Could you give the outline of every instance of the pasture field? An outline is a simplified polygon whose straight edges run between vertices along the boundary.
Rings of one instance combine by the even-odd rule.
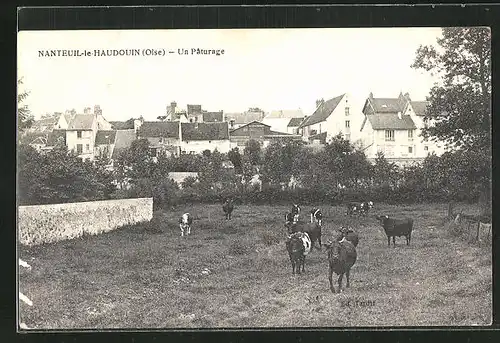
[[[359,232],[358,259],[351,272],[351,287],[340,294],[332,294],[329,289],[326,249],[313,249],[306,258],[304,274],[293,276],[285,245],[284,214],[289,207],[245,205],[236,206],[232,220],[226,222],[220,205],[206,205],[180,206],[171,211],[157,211],[150,223],[124,228],[100,235],[29,248],[20,245],[18,256],[31,264],[32,270],[20,269],[20,290],[34,302],[32,308],[20,302],[20,319],[33,329],[135,328],[316,327],[475,325],[490,325],[492,320],[492,267],[491,244],[472,243],[450,234],[445,226],[446,204],[395,206],[376,204],[369,216],[349,219],[344,215],[345,207],[320,206],[324,214],[323,243],[327,241],[341,224],[349,224]],[[387,247],[387,238],[372,214],[384,214],[413,217],[415,222],[411,245],[407,246],[403,237],[396,239],[397,247]],[[191,237],[181,237],[177,219],[187,210],[194,216]],[[301,220],[308,220],[309,207],[302,206]]]

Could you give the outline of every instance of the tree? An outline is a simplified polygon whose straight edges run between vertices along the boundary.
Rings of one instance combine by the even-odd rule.
[[[424,137],[441,140],[453,147],[476,151],[490,149],[491,143],[490,133],[491,121],[491,32],[489,28],[475,27],[465,27],[461,28],[442,28],[442,38],[437,39],[437,43],[440,47],[439,51],[433,46],[419,46],[412,68],[425,70],[440,75],[442,82],[431,89],[429,99],[430,103],[426,113],[426,118],[432,120],[433,124],[423,130]]]
[[[22,78],[18,80],[17,110],[18,120],[18,130],[22,131],[31,127],[34,121],[34,117],[31,112],[27,106],[23,105],[23,103],[29,95],[29,92],[25,90],[20,92],[20,87],[23,83]]]
[[[241,174],[242,172],[242,165],[241,156],[239,152],[239,148],[237,147],[234,148],[228,152],[228,159],[233,163],[235,170],[237,174]]]
[[[483,202],[485,206],[484,210],[490,211],[491,177],[491,76],[491,32],[489,28],[479,27],[464,27],[462,28],[442,28],[442,37],[437,40],[439,51],[433,46],[421,46],[417,51],[416,57],[412,67],[416,69],[422,69],[439,75],[442,82],[431,89],[428,99],[430,103],[426,111],[426,119],[431,120],[432,124],[428,128],[423,130],[423,136],[436,140],[442,140],[448,145],[462,150],[474,159],[478,165],[484,167],[477,170],[483,173],[475,177],[479,179]]]
[[[253,139],[251,139],[246,142],[244,150],[244,154],[248,156],[249,158],[250,163],[255,166],[255,165],[259,165],[261,161],[261,146],[259,142]]]

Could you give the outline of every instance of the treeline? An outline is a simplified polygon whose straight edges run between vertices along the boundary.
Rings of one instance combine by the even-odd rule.
[[[400,167],[388,161],[380,154],[373,165],[368,162],[364,153],[340,137],[336,137],[332,142],[316,153],[301,142],[275,142],[263,150],[256,141],[249,141],[243,152],[235,148],[227,154],[207,151],[200,155],[183,155],[179,157],[160,156],[156,159],[150,156],[147,140],[137,140],[115,160],[113,171],[106,167],[106,161],[99,158],[93,163],[83,162],[63,146],[59,146],[49,153],[41,154],[29,146],[23,145],[19,146],[18,167],[18,198],[21,205],[56,203],[138,197],[153,197],[155,207],[165,207],[181,203],[216,202],[230,196],[243,203],[288,203],[293,200],[306,204],[334,204],[365,199],[388,203],[408,203],[454,201],[476,202],[491,182],[491,156],[463,151],[448,152],[441,156],[429,155],[422,164]],[[169,172],[199,172],[198,180],[187,177],[181,187],[167,177]],[[255,173],[259,173],[262,181],[262,192],[252,186],[250,181]],[[297,188],[282,190],[282,186],[287,185],[292,175],[298,182]],[[224,162],[230,160],[235,169],[226,168]]]

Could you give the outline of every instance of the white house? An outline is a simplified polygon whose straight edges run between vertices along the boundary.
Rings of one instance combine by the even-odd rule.
[[[383,152],[385,157],[389,160],[401,164],[415,162],[423,160],[429,153],[434,152],[439,153],[443,151],[441,146],[424,140],[419,136],[420,132],[424,125],[423,116],[423,112],[428,104],[420,102],[414,102],[413,104],[407,92],[404,96],[402,93],[396,98],[374,98],[371,92],[369,96],[366,100],[363,110],[365,117],[361,127],[362,143],[367,158],[372,161],[376,158],[378,152]]]
[[[85,108],[84,114],[75,114],[71,119],[66,130],[66,144],[69,150],[75,151],[81,158],[93,160],[95,155],[95,142],[98,130],[112,130],[112,127],[110,123],[106,121],[102,115],[102,111],[97,104],[94,108],[94,113],[91,113],[91,108]]]
[[[361,125],[363,121],[363,117],[361,113],[359,103],[349,95],[348,92],[325,101],[319,99],[316,103],[317,107],[314,113],[306,118],[300,125],[298,129],[302,134],[304,140],[308,140],[317,136],[319,140],[328,142],[333,137],[339,134],[343,135],[343,138],[352,142],[356,142],[361,138],[359,133]]]
[[[427,107],[429,103],[428,101],[413,101],[412,102],[407,92],[405,95],[408,99],[407,105],[403,113],[410,116],[414,122],[417,128],[415,134],[416,132],[416,138],[418,138],[419,143],[422,147],[421,149],[417,148],[416,153],[417,157],[424,157],[429,154],[434,153],[439,156],[443,154],[446,150],[444,143],[437,143],[427,139],[421,136],[422,129],[427,125],[432,125],[433,121],[431,120],[425,120],[425,112]]]

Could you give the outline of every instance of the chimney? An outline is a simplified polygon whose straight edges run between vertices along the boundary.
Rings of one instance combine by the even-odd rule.
[[[402,119],[402,115],[401,111],[398,111],[398,118],[401,119]]]
[[[170,103],[172,104],[170,105],[172,113],[175,113],[176,105],[177,105],[175,101]]]
[[[371,91],[369,94],[369,98],[372,99],[373,99],[373,94]]]
[[[230,128],[233,129],[234,127],[235,120],[233,119],[231,119],[230,122]]]
[[[102,111],[100,107],[100,105],[95,105],[94,108],[94,112],[95,116],[102,116]]]
[[[84,114],[91,114],[91,108],[89,107],[85,107],[84,110]]]

